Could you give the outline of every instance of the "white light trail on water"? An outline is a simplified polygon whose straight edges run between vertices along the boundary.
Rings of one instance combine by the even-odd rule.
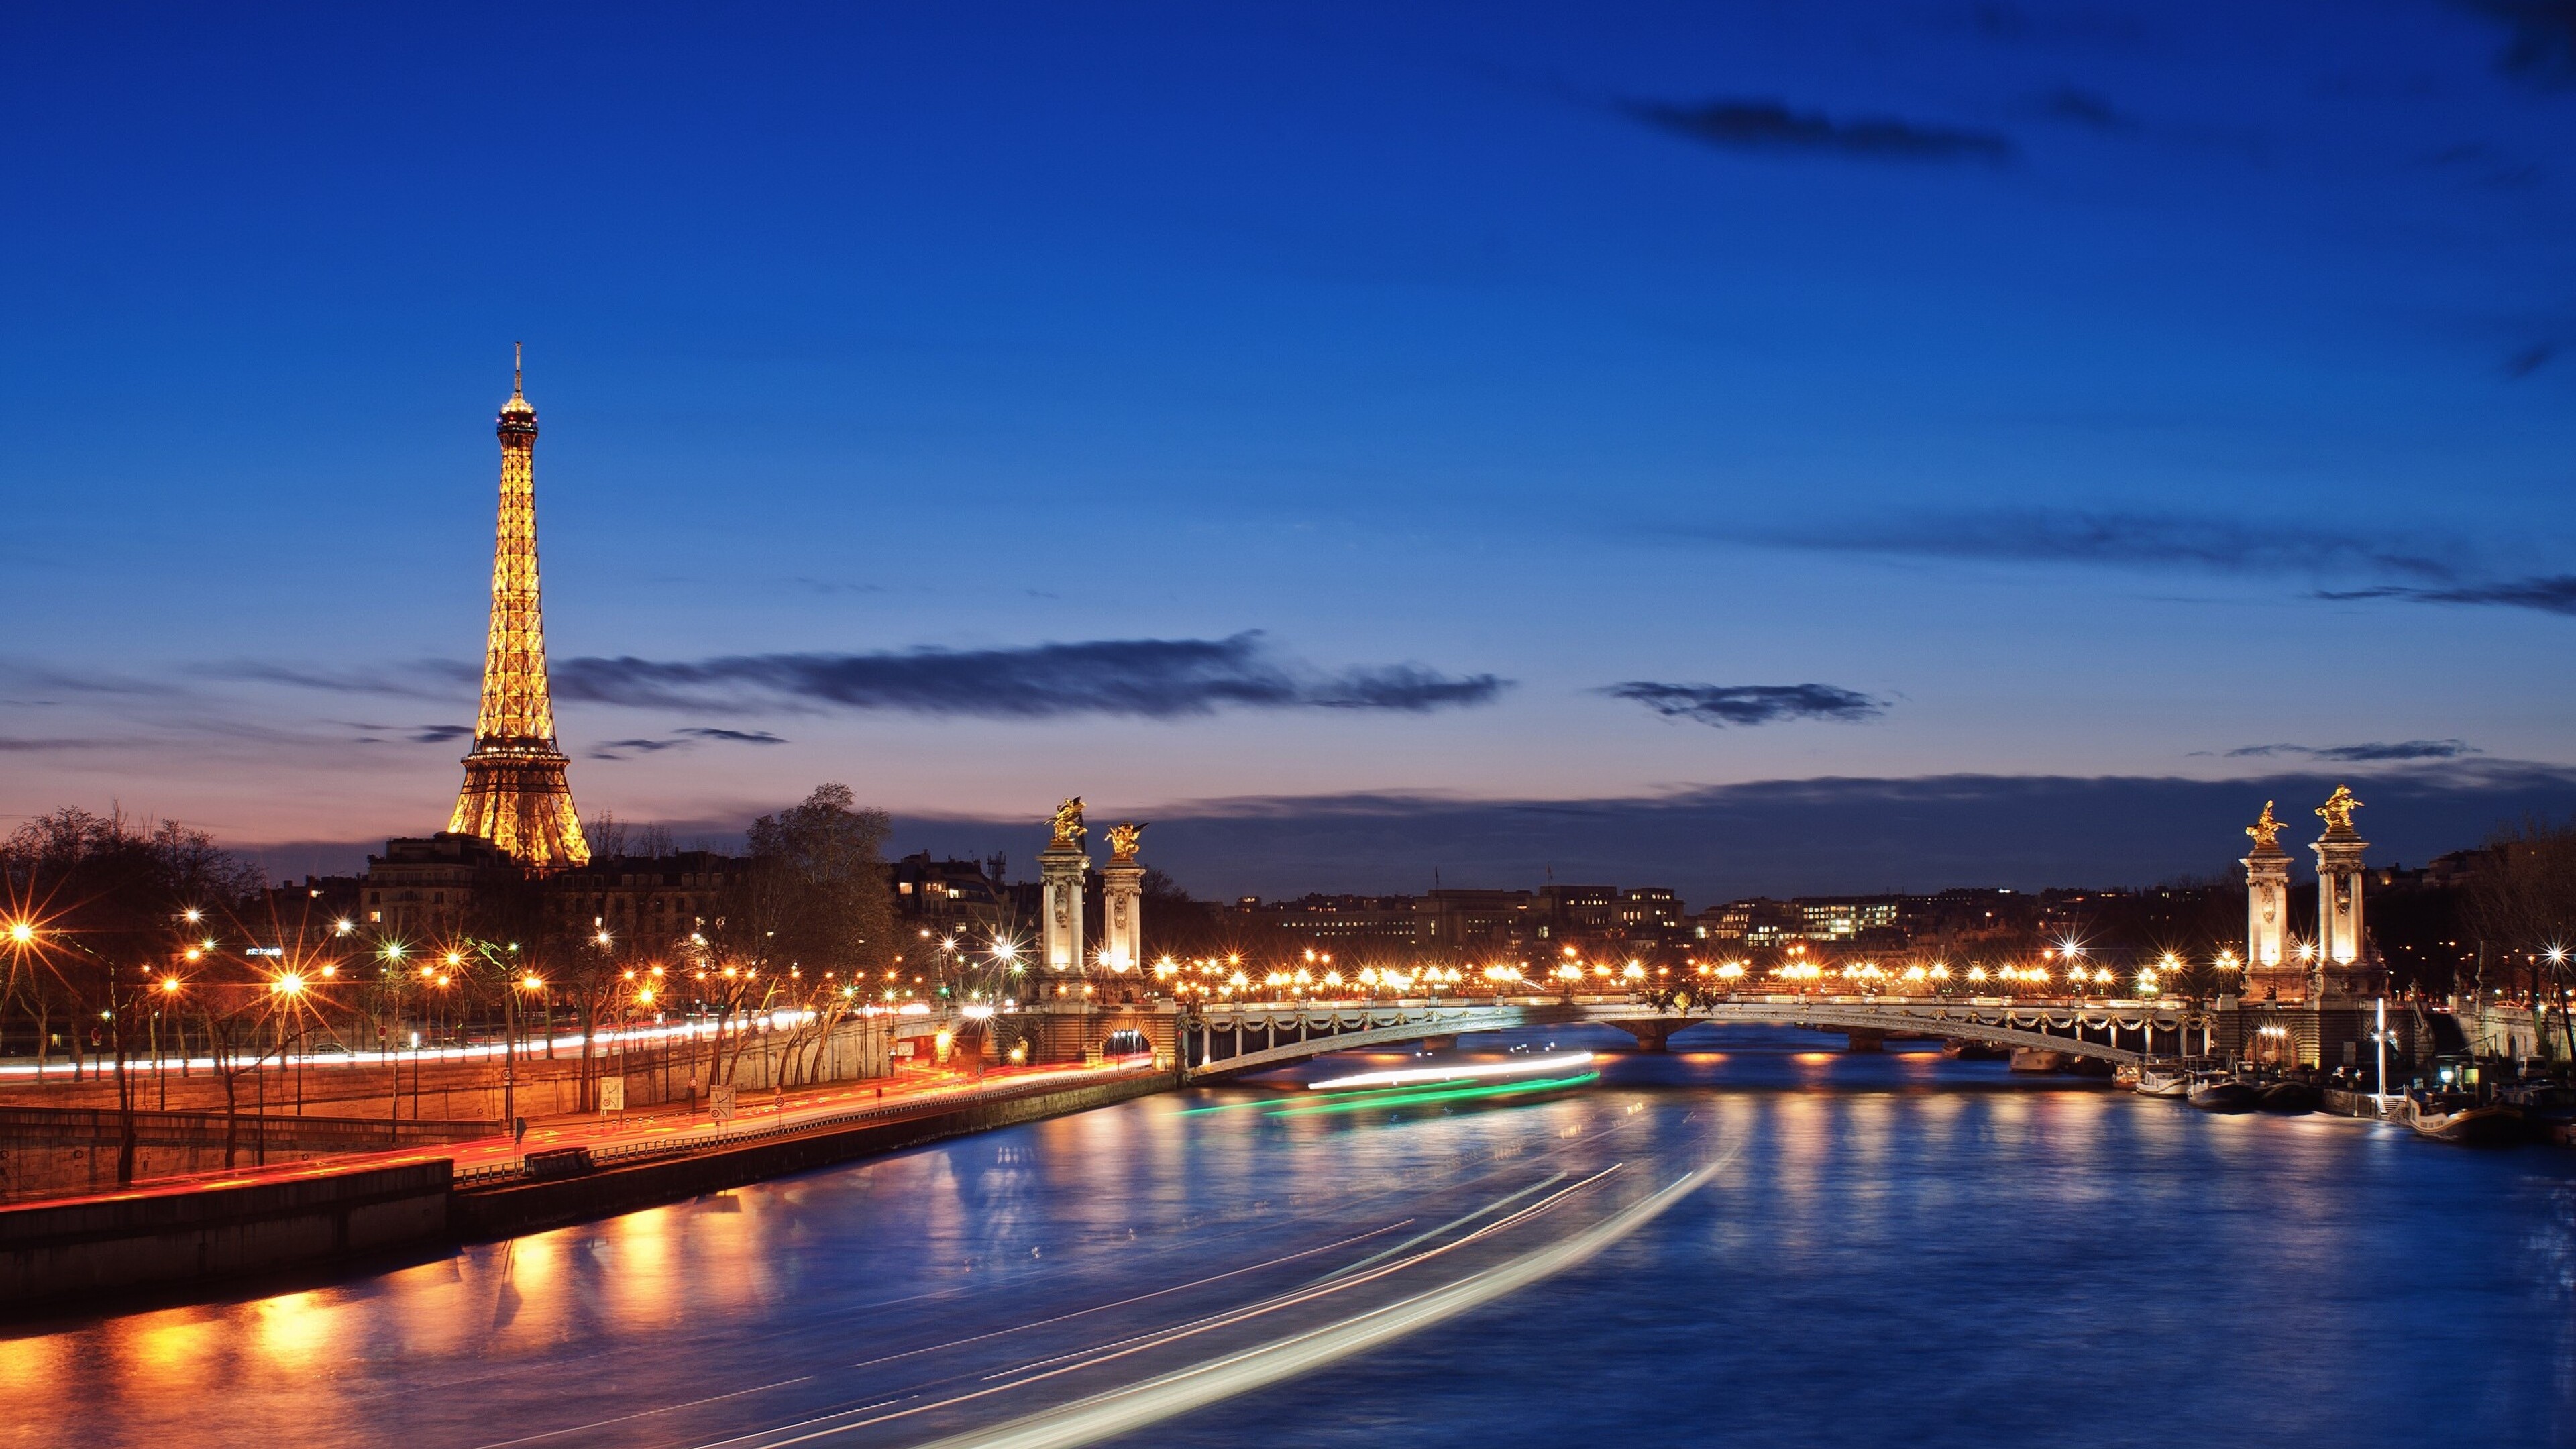
[[[1080,1371],[1344,1292],[1440,1257],[1540,1215],[1620,1171],[1615,1164],[1458,1239],[1373,1268],[1347,1268],[1309,1286],[1183,1324],[1110,1341],[984,1376],[987,1387],[865,1418],[884,1404],[833,1410],[815,1417],[714,1441],[699,1449],[725,1449],[756,1444],[771,1449],[823,1439],[996,1395]]]
[[[1444,1067],[1391,1070],[1368,1073],[1307,1084],[1311,1092],[1374,1086],[1394,1086],[1445,1081],[1498,1079],[1539,1074],[1587,1065],[1594,1060],[1593,1052],[1582,1052],[1503,1063],[1462,1063]]]
[[[923,1449],[1069,1449],[1134,1431],[1147,1425],[1317,1369],[1463,1313],[1582,1262],[1650,1222],[1705,1182],[1718,1169],[1705,1166],[1570,1238],[1440,1288],[1322,1327],[1000,1425],[938,1440]]]

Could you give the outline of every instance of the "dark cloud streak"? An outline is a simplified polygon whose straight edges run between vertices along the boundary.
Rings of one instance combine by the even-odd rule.
[[[594,760],[615,761],[673,749],[689,749],[707,743],[747,744],[757,746],[789,744],[785,738],[765,730],[742,730],[713,727],[684,727],[674,730],[670,738],[634,738],[602,742],[587,753]]]
[[[2224,752],[2228,758],[2297,756],[2338,763],[2375,763],[2457,759],[2483,752],[2459,739],[2430,740],[2420,739],[2394,742],[2376,742],[2322,747],[2283,743],[2242,747]]]
[[[1756,726],[1785,720],[1816,719],[1852,721],[1877,717],[1885,712],[1883,702],[1848,689],[1816,683],[1779,686],[1725,686],[1638,681],[1631,681],[1602,688],[1599,693],[1635,702],[1666,718],[1685,719],[1713,727]]]
[[[934,649],[858,654],[807,653],[727,656],[695,661],[588,658],[565,660],[554,671],[556,694],[565,699],[644,707],[741,708],[748,702],[779,702],[797,706],[1011,719],[1090,714],[1167,718],[1206,715],[1220,708],[1309,708],[1417,712],[1490,703],[1509,683],[1490,674],[1451,676],[1414,664],[1319,674],[1277,657],[1257,630],[1217,640],[1114,640],[973,651]]]
[[[2039,99],[2041,113],[2051,119],[2077,124],[2105,134],[2125,133],[2136,129],[2136,123],[2097,93],[2073,87],[2062,87]]]
[[[2388,585],[2360,589],[2319,591],[2316,598],[2344,601],[2388,599],[2408,602],[2518,608],[2565,616],[2576,616],[2576,574],[2558,574],[2492,583],[2440,588]]]
[[[1691,105],[1643,101],[1622,102],[1621,109],[1632,118],[1673,135],[1723,149],[1792,154],[1823,154],[1869,159],[1927,162],[1974,160],[2006,164],[2016,154],[2012,141],[2001,133],[1928,125],[1879,116],[1840,120],[1816,112],[1796,112],[1774,99],[1723,98]]]
[[[1775,531],[1759,541],[1806,550],[2012,562],[2047,562],[2141,567],[2180,566],[2227,572],[2366,572],[2446,582],[2458,575],[2454,564],[2425,553],[2393,550],[2375,538],[2337,534],[2294,525],[2186,515],[2051,509],[1998,509],[1917,515],[1873,527]]]
[[[2576,86],[2576,0],[2466,0],[2466,8],[2507,26],[2512,33],[2496,61],[2499,73],[2544,90],[2561,90]]]

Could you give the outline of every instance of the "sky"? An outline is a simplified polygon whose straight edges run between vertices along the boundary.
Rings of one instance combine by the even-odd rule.
[[[0,577],[0,825],[65,804],[182,819],[289,870],[348,870],[374,842],[443,826],[474,714],[510,345],[525,342],[556,715],[580,808],[714,842],[829,779],[896,815],[899,847],[1033,858],[1057,798],[1152,822],[1145,857],[1202,895],[1596,881],[1728,894],[2149,881],[2228,868],[2265,797],[2294,819],[2352,780],[2375,863],[2418,862],[2526,813],[2573,810],[2576,435],[2576,5],[2407,3],[1492,5],[12,7],[0,16]]]

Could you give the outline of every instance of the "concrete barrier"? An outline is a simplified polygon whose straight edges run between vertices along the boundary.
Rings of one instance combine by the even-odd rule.
[[[450,1212],[453,1231],[463,1241],[489,1240],[673,1202],[753,1182],[913,1147],[941,1139],[1109,1105],[1171,1088],[1176,1080],[1169,1072],[1148,1072],[1094,1085],[1038,1091],[890,1121],[822,1128],[623,1166],[610,1164],[588,1174],[549,1181],[519,1180],[496,1186],[458,1189]]]
[[[452,1163],[445,1161],[361,1170],[295,1181],[92,1202],[0,1209],[0,1306],[19,1311],[77,1311],[95,1296],[136,1289],[190,1285],[250,1274],[318,1266],[397,1249],[435,1247],[449,1242]]]

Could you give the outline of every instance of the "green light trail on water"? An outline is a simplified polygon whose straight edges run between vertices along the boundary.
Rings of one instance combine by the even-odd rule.
[[[1274,1118],[1485,1098],[1577,1086],[1597,1080],[1596,1071],[1565,1078],[1529,1080],[1451,1087],[1414,1088],[1349,1095],[1343,1100],[1293,1107],[1269,1113]]]
[[[1277,1106],[1279,1099],[1274,1097],[1264,1097],[1246,1101],[1225,1103],[1184,1110],[1177,1115],[1197,1115]],[[1314,1101],[1338,1100],[1354,1097],[1382,1094],[1385,1088],[1366,1088],[1334,1093],[1317,1094],[1303,1100]]]

